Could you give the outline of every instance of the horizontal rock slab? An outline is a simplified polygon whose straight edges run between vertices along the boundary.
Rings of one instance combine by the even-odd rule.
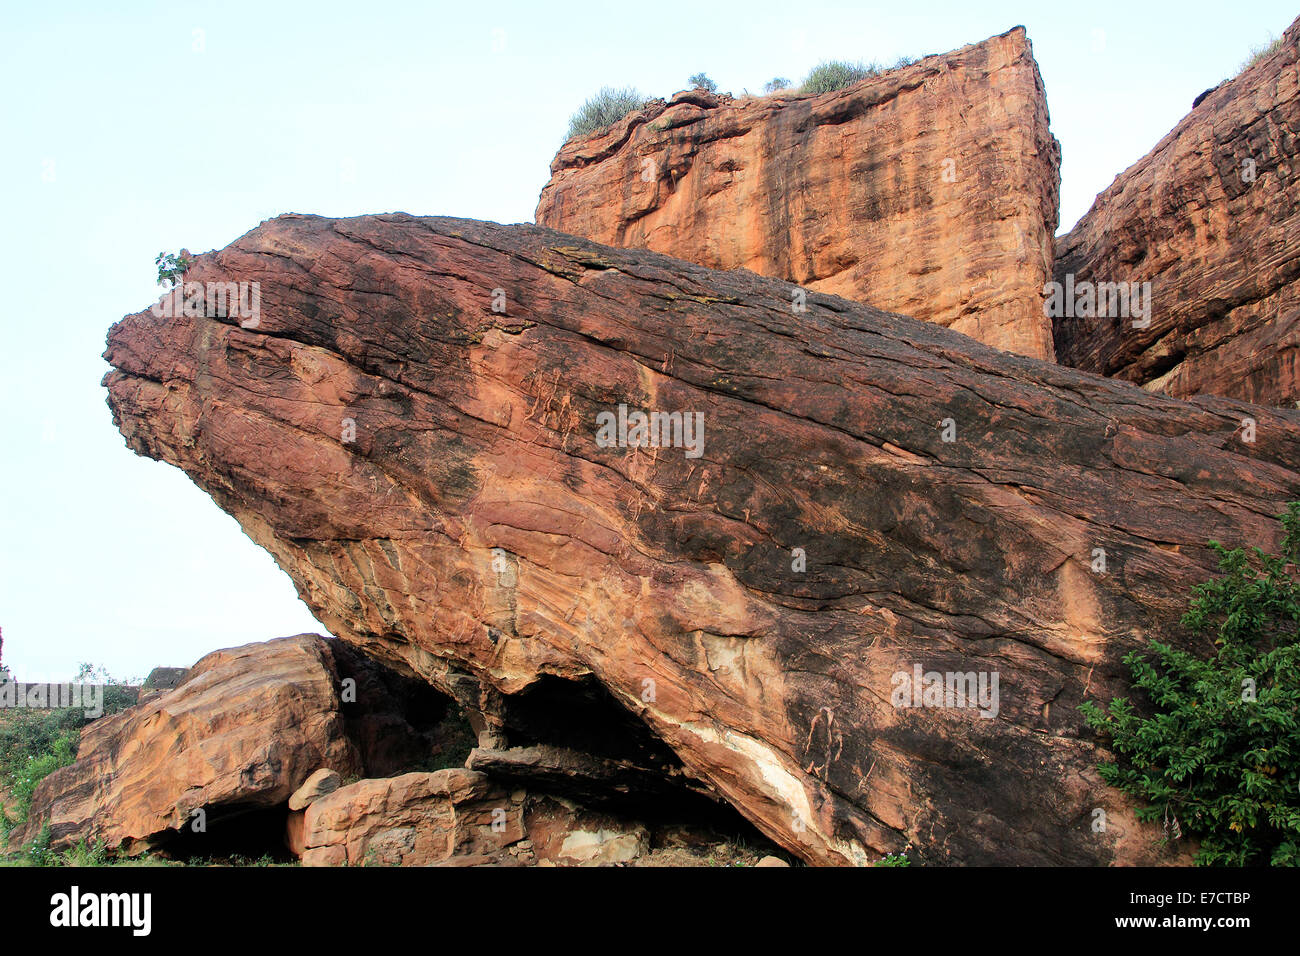
[[[1058,244],[1053,281],[1079,287],[1078,307],[1054,320],[1055,349],[1061,363],[1142,384],[1144,388],[1177,396],[1215,394],[1266,404],[1292,407],[1300,403],[1300,170],[1300,23],[1287,29],[1277,50],[1205,95],[1173,130],[1098,196],[1092,208]],[[1150,315],[1134,317],[1122,302],[1100,315],[1086,299],[1103,283],[1148,289]]]
[[[486,773],[495,780],[517,783],[587,801],[612,800],[621,795],[635,795],[638,800],[653,800],[656,793],[662,793],[665,797],[680,798],[683,791],[710,792],[707,786],[672,769],[641,765],[625,760],[602,758],[579,750],[551,745],[534,745],[502,749],[477,748],[471,751],[466,763],[467,768]]]
[[[534,217],[538,224],[610,245],[647,248],[719,269],[743,268],[953,328],[993,346],[1045,360],[1053,357],[1052,327],[1042,311],[1041,289],[1051,272],[1058,204],[1060,147],[1051,134],[1043,84],[1023,27],[999,36],[884,73],[837,92],[804,96],[792,91],[739,99],[693,90],[650,103],[607,129],[566,142],[554,159]]]
[[[571,743],[552,736],[566,694],[594,681],[699,780],[790,852],[814,864],[864,864],[911,844],[918,863],[1082,864],[1160,860],[1155,828],[1141,828],[1092,769],[1102,755],[1076,709],[1085,695],[1107,697],[1127,686],[1122,656],[1154,637],[1186,643],[1178,624],[1190,587],[1215,572],[1207,539],[1274,545],[1283,502],[1300,497],[1300,414],[1207,397],[1183,402],[1127,384],[1000,352],[943,328],[815,292],[795,314],[789,284],[740,271],[721,273],[643,250],[615,250],[541,228],[393,214],[344,220],[282,216],[198,261],[189,275],[195,308],[163,318],[147,310],[120,321],[109,334],[108,402],[131,449],[181,467],[271,553],[330,632],[412,671],[473,709],[486,737],[503,746]],[[691,414],[657,449],[617,430],[633,411]],[[259,282],[260,313],[248,317],[208,307],[206,283]],[[909,692],[920,674],[962,675],[950,699]],[[547,707],[514,706],[545,685]],[[1107,810],[1107,830],[1093,833],[1094,809]]]

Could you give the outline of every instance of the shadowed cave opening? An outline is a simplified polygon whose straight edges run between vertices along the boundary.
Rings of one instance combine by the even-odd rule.
[[[512,748],[546,745],[576,751],[627,767],[627,772],[608,779],[584,780],[578,776],[546,772],[542,769],[492,766],[491,774],[544,792],[569,797],[589,807],[647,824],[653,829],[686,825],[751,845],[770,846],[770,841],[730,804],[713,793],[706,784],[690,776],[680,758],[641,718],[634,714],[593,677],[576,680],[544,675],[524,690],[505,699],[508,744]]]
[[[547,676],[504,700],[505,748],[486,752],[489,763],[479,768],[503,785],[525,789],[531,802],[560,799],[647,829],[651,851],[674,846],[698,847],[732,844],[787,856],[732,806],[711,793],[707,785],[690,777],[680,759],[648,726],[594,679],[573,680]],[[390,777],[413,771],[428,771],[464,766],[477,741],[468,719],[455,701],[423,682],[399,675],[347,648],[337,654],[340,672],[358,679],[357,702],[343,705],[347,734],[361,753],[366,777]],[[159,855],[191,863],[293,863],[297,860],[286,844],[287,802],[271,806],[233,805],[206,808],[205,830],[196,833],[191,825],[156,835],[150,842]],[[496,757],[535,747],[558,748],[572,759],[564,765],[498,762]]]
[[[273,863],[293,864],[297,859],[285,843],[287,804],[268,807],[241,805],[203,808],[206,814],[205,831],[196,831],[189,825],[179,830],[169,830],[154,837],[153,847],[160,855],[193,864],[209,861],[216,864],[266,860]]]

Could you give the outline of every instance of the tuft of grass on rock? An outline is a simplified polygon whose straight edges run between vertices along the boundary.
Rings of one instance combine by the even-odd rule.
[[[866,64],[861,62],[853,63],[845,61],[824,61],[813,68],[803,82],[800,91],[805,94],[819,94],[846,88],[881,72],[880,66],[874,62]]]
[[[603,87],[577,110],[570,119],[566,140],[606,129],[644,104],[646,98],[633,87],[620,88]]]
[[[1251,48],[1249,56],[1242,62],[1237,71],[1238,75],[1252,67],[1265,58],[1280,49],[1283,41],[1281,37],[1270,34],[1269,42]]]

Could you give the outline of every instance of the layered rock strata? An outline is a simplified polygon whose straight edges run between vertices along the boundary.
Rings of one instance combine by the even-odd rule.
[[[1289,27],[1277,48],[1233,78],[1203,95],[1187,116],[1146,155],[1101,193],[1088,213],[1059,241],[1053,280],[1077,290],[1055,315],[1055,349],[1061,363],[1142,384],[1143,388],[1181,397],[1211,393],[1271,405],[1295,407],[1300,401],[1300,155],[1300,23]],[[1137,315],[1118,295],[1134,291],[1147,300]]]
[[[793,312],[789,284],[743,272],[717,272],[647,251],[612,249],[546,230],[397,214],[344,220],[285,215],[194,266],[195,308],[166,319],[147,311],[123,319],[109,334],[109,404],[130,448],[181,467],[284,567],[317,617],[337,636],[429,682],[473,711],[486,749],[553,746],[691,779],[732,805],[781,846],[814,864],[865,863],[911,843],[926,862],[1079,864],[1155,860],[1154,842],[1092,770],[1102,755],[1076,710],[1080,700],[1126,689],[1122,655],[1155,637],[1188,643],[1177,625],[1189,588],[1215,571],[1207,539],[1274,545],[1282,503],[1300,496],[1300,414],[1202,397],[1188,403],[1073,370],[999,352],[949,330],[814,292]],[[256,321],[212,307],[211,284],[260,282]],[[645,413],[657,413],[657,448],[637,428]],[[541,750],[534,761],[549,774],[572,766]],[[1093,831],[1096,807],[1108,810],[1107,830]]]
[[[1057,219],[1060,149],[1051,133],[1043,85],[1023,27],[1006,34],[874,76],[845,89],[814,96],[789,92],[739,99],[694,90],[647,103],[606,130],[566,142],[555,158],[536,211],[536,223],[610,245],[647,248],[718,269],[743,268],[947,326],[996,347],[1045,360],[1053,357],[1051,322],[1042,313],[1042,286],[1050,276]]]

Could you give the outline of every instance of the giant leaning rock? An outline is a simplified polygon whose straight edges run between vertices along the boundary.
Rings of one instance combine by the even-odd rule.
[[[1277,512],[1300,493],[1300,414],[1217,399],[1173,400],[1127,384],[1000,352],[949,330],[814,292],[796,314],[788,284],[740,271],[721,273],[646,251],[616,250],[545,229],[396,214],[336,220],[290,214],[267,222],[223,250],[201,256],[188,277],[195,293],[221,282],[259,282],[259,315],[128,315],[108,335],[108,402],[131,449],[181,467],[274,556],[318,618],[337,636],[427,680],[476,712],[481,750],[539,744],[576,750],[603,734],[667,752],[642,761],[718,794],[784,847],[813,864],[862,864],[912,843],[921,862],[1076,864],[1159,861],[1154,837],[1093,771],[1102,754],[1076,709],[1085,694],[1106,697],[1124,688],[1123,654],[1155,636],[1189,644],[1177,626],[1190,586],[1214,572],[1206,539],[1274,545]],[[596,429],[618,410],[699,413],[702,447],[600,446]],[[997,680],[998,694],[964,707],[900,706],[903,677],[917,669]],[[600,694],[626,719],[564,719]],[[223,311],[194,294],[191,311]]]
[[[603,131],[572,139],[559,150],[536,208],[536,223],[611,245],[647,248],[719,269],[743,268],[948,326],[996,347],[1041,359],[1053,358],[1052,325],[1042,312],[1042,289],[1051,272],[1059,185],[1060,146],[1050,132],[1045,90],[1024,28],[1017,27],[1000,36],[918,61],[821,96],[790,93],[735,99],[695,89],[649,103]]]

